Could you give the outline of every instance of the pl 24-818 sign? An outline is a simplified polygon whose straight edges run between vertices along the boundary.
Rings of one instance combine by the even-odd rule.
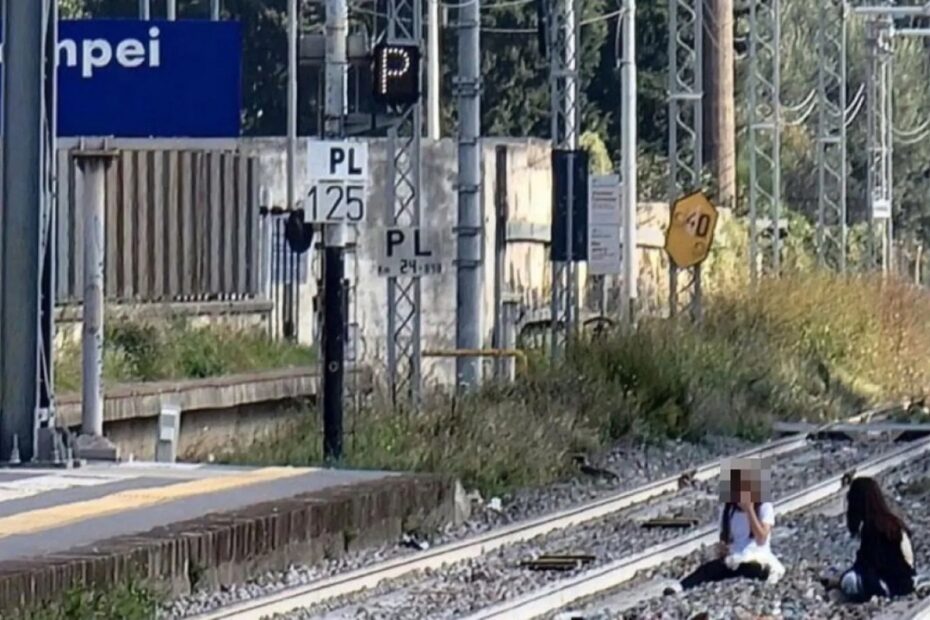
[[[241,84],[241,28],[237,22],[104,20],[75,20],[60,22],[57,52],[59,93],[58,135],[67,136],[168,137],[237,137],[240,132]]]

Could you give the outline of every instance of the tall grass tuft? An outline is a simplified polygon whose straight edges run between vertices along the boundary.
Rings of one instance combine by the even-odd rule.
[[[710,433],[761,439],[776,420],[829,420],[863,407],[869,401],[924,395],[930,380],[930,296],[905,284],[869,278],[840,278],[816,273],[761,281],[756,288],[726,287],[707,296],[704,321],[698,326],[686,320],[643,319],[632,334],[619,331],[578,343],[562,366],[554,369],[544,362],[535,363],[512,385],[486,385],[475,393],[457,396],[440,389],[429,389],[418,414],[393,410],[386,399],[376,396],[347,425],[346,466],[452,473],[488,493],[548,482],[568,473],[573,452],[598,450],[622,437],[649,441],[667,437],[698,441]],[[225,459],[238,462],[308,465],[321,463],[321,427],[317,411],[307,411],[293,424],[255,445],[234,447]]]
[[[316,357],[314,350],[308,347],[272,340],[261,328],[241,329],[215,325],[196,327],[182,320],[157,323],[145,323],[122,320],[106,322],[104,354],[104,380],[109,385],[121,383],[204,378],[221,375],[315,364]],[[81,355],[80,343],[68,343],[56,352],[56,386],[61,393],[80,389]]]

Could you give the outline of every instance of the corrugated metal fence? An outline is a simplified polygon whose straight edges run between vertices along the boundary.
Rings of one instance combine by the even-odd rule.
[[[260,293],[259,168],[256,156],[235,150],[141,148],[121,148],[108,171],[106,186],[106,295],[109,300],[123,302],[144,302],[250,298]],[[79,302],[82,294],[83,262],[83,226],[79,201],[80,176],[71,156],[72,148],[59,151],[60,197],[57,216],[57,302]]]

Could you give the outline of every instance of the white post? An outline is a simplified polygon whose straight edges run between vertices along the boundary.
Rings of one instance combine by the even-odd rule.
[[[116,450],[103,436],[104,397],[103,390],[104,304],[105,242],[105,193],[106,171],[113,156],[111,151],[79,151],[75,156],[81,173],[80,198],[84,228],[83,246],[84,250],[82,356],[82,431],[78,441],[78,457],[83,458],[116,460],[117,456]]]
[[[637,259],[636,250],[637,228],[637,137],[636,133],[637,111],[637,86],[635,56],[635,0],[624,0],[623,28],[622,32],[623,46],[621,76],[622,104],[621,102],[622,163],[623,251],[623,288],[621,314],[624,325],[633,326],[633,312],[632,303],[637,295]]]
[[[428,139],[437,140],[441,138],[440,121],[440,103],[441,85],[440,62],[440,31],[439,24],[440,12],[439,8],[440,0],[428,0],[427,60],[428,64],[427,83],[427,117]]]

